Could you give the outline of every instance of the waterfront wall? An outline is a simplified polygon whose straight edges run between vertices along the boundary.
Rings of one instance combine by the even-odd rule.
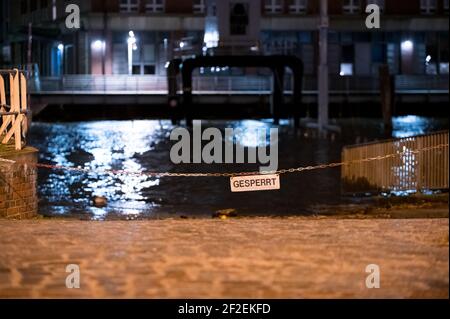
[[[38,158],[38,150],[31,147],[26,147],[19,151],[15,151],[11,146],[0,145],[0,158],[8,160],[16,161],[16,163],[0,161],[0,218],[25,219],[37,216],[38,210],[37,181],[37,169],[32,163],[36,163]],[[23,163],[29,163],[31,164],[21,164]]]

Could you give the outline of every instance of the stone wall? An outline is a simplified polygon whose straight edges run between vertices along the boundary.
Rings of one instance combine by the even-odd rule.
[[[22,163],[12,163],[0,161],[0,218],[7,218],[22,219],[35,217],[38,212],[37,181],[37,169],[34,165],[20,164],[23,163],[36,163],[38,156],[38,150],[31,147],[26,147],[19,151],[14,151],[13,146],[5,145],[0,145],[0,158],[15,161]]]

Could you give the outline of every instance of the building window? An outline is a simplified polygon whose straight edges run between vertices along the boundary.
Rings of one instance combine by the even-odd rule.
[[[139,8],[139,0],[120,0],[120,11],[123,12],[138,12]]]
[[[20,11],[22,15],[27,13],[28,11],[28,1],[26,0],[21,0],[20,5]]]
[[[448,14],[449,12],[449,0],[444,0],[443,6],[444,10],[444,12]]]
[[[380,10],[380,12],[384,11],[385,1],[383,0],[367,0],[367,5],[374,4],[378,6]]]
[[[438,57],[436,45],[428,45],[427,47],[426,45],[425,59],[424,64],[425,62],[425,73],[431,75],[435,75],[438,73],[437,66],[437,57]]]
[[[421,13],[424,14],[432,14],[436,12],[436,0],[421,0],[420,5]]]
[[[353,75],[353,64],[351,63],[341,63],[340,66],[340,76],[349,76]]]
[[[249,12],[248,3],[231,3],[230,14],[230,35],[243,35],[247,34],[247,29],[249,21],[248,10]]]
[[[360,1],[358,0],[344,0],[342,9],[345,14],[354,14],[359,12],[360,10]]]
[[[266,13],[271,14],[278,14],[282,13],[283,3],[283,1],[281,0],[265,0],[264,5],[264,9]]]
[[[307,0],[291,0],[291,2],[289,6],[289,12],[295,14],[305,14],[307,10]]]
[[[341,76],[346,76],[353,75],[354,62],[355,58],[354,49],[354,45],[343,45],[342,48],[341,56],[340,73]]]
[[[154,75],[155,73],[155,65],[144,65],[143,68],[143,74],[147,75],[148,74]]]
[[[146,3],[145,8],[146,12],[157,13],[163,13],[165,9],[164,2],[164,0],[147,0]]]
[[[193,3],[193,13],[196,14],[204,14],[206,10],[205,9],[205,0],[194,0]]]
[[[446,47],[441,47],[440,52],[439,74],[449,74],[449,51],[448,46]],[[448,40],[447,38],[447,42],[448,44]]]
[[[385,63],[387,59],[386,57],[386,53],[387,49],[385,44],[381,44],[377,43],[372,45],[372,62],[377,64],[381,63]]]

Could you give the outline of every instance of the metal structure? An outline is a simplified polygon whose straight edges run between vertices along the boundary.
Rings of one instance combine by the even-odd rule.
[[[449,151],[448,146],[449,134],[448,130],[424,135],[351,146],[345,147],[342,152],[342,162],[349,162],[342,166],[342,187],[343,193],[374,193],[404,191],[421,191],[449,189]],[[360,159],[380,157],[377,161],[360,162]],[[390,156],[394,154],[399,156]]]
[[[181,114],[184,115],[188,124],[191,120],[189,114],[190,109],[192,105],[192,76],[194,70],[203,67],[214,67],[218,68],[227,67],[257,67],[270,69],[272,73],[272,85],[271,114],[277,123],[280,117],[280,110],[284,105],[284,90],[285,68],[289,68],[292,72],[293,82],[293,108],[291,112],[294,118],[295,124],[298,125],[299,119],[299,109],[301,105],[303,62],[298,58],[294,56],[253,56],[243,55],[241,56],[203,56],[187,59],[182,62],[182,66],[180,67],[180,60],[172,61],[169,69],[168,76],[169,81],[175,79],[177,71],[181,72],[182,80],[183,99],[181,105],[182,109],[177,105],[171,105],[170,99],[169,104],[174,112],[175,119],[179,118]],[[172,97],[175,92],[169,92],[169,99]],[[177,85],[170,85],[171,89]]]
[[[319,55],[318,78],[318,128],[321,130],[325,129],[328,125],[328,121],[329,113],[328,115],[329,99],[329,85],[328,78],[329,74],[328,69],[328,28],[329,24],[328,13],[328,5],[327,0],[320,0],[320,9],[319,32]]]
[[[28,110],[27,81],[24,73],[16,70],[0,70],[0,138],[2,144],[8,144],[14,137],[15,150],[21,150],[25,143],[25,139],[28,127],[27,110]],[[7,78],[9,82],[7,87],[4,78]]]
[[[170,77],[155,75],[65,75],[61,77],[47,77],[31,78],[28,82],[30,94],[51,94],[69,95],[93,92],[98,92],[102,94],[165,94],[181,93],[182,89],[180,81],[176,77]],[[217,76],[209,75],[193,75],[192,80],[193,93],[203,93],[210,94],[224,92],[228,94],[250,93],[263,94],[270,94],[273,80],[271,76],[257,75],[251,75],[243,76],[218,74]],[[395,80],[395,93],[402,95],[426,94],[437,95],[448,95],[449,88],[447,75],[430,76],[426,75],[396,75]],[[368,99],[373,99],[373,95],[379,96],[379,79],[371,76],[348,76],[330,75],[329,92],[330,96],[338,94],[351,96],[361,94],[369,95]],[[317,77],[312,75],[304,75],[302,81],[302,94],[317,94]],[[293,80],[291,74],[286,74],[284,80],[284,94],[292,94]]]

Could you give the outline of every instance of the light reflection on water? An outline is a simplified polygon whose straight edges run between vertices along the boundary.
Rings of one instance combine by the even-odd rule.
[[[236,142],[245,147],[263,147],[267,145],[269,134],[269,130],[273,124],[267,121],[249,120],[244,120],[237,122],[233,125],[234,133],[234,137],[236,140]],[[265,131],[265,139],[263,134],[259,134],[259,131]]]
[[[152,150],[155,145],[165,138],[169,128],[166,123],[162,123],[158,121],[129,121],[125,122],[109,121],[57,124],[41,123],[34,123],[33,128],[40,127],[45,133],[45,139],[39,149],[44,150],[41,154],[41,160],[57,165],[97,170],[113,169],[140,172],[144,169],[135,157]],[[62,203],[54,213],[65,214],[73,209],[72,205],[64,206],[70,197],[75,203],[87,205],[93,195],[106,197],[110,201],[120,206],[121,214],[138,214],[141,210],[156,205],[147,203],[141,192],[144,188],[149,188],[159,185],[159,179],[143,175],[117,175],[89,173],[90,174],[59,171],[44,172],[44,178],[40,178],[40,189],[44,199],[54,203]],[[88,205],[87,208],[94,218],[103,217],[106,213],[105,209],[92,207]]]
[[[282,190],[274,192],[255,192],[243,194],[230,193],[228,180],[224,178],[200,178],[194,179],[156,178],[143,175],[119,175],[75,172],[59,170],[39,170],[40,212],[46,215],[60,215],[96,219],[129,219],[158,217],[167,214],[210,214],[218,209],[236,207],[241,214],[290,214],[308,211],[309,204],[340,202],[340,182],[338,170],[323,170],[282,177]],[[40,150],[40,162],[96,170],[112,169],[136,172],[149,171],[229,171],[257,170],[259,165],[241,164],[187,164],[175,165],[171,163],[169,154],[172,143],[168,138],[173,127],[169,121],[147,120],[131,121],[102,121],[67,123],[32,123],[29,143]],[[339,161],[342,146],[356,141],[381,139],[382,134],[380,121],[347,119],[336,122],[342,127],[341,137],[335,140],[321,139],[313,134],[296,134],[287,121],[281,121],[279,137],[279,168],[288,168],[335,161]],[[260,146],[266,142],[257,138],[256,129],[275,127],[270,120],[243,120],[239,121],[202,121],[202,128],[212,127],[240,129],[236,142],[247,147]],[[396,117],[393,122],[393,137],[405,137],[448,128],[448,121],[412,116]],[[93,195],[104,196],[109,200],[105,208],[94,208],[91,203]]]
[[[401,116],[393,118],[393,138],[403,138],[408,137],[425,134],[427,132],[432,131],[434,127],[438,125],[437,120],[419,116],[413,115],[409,115],[405,116]]]

